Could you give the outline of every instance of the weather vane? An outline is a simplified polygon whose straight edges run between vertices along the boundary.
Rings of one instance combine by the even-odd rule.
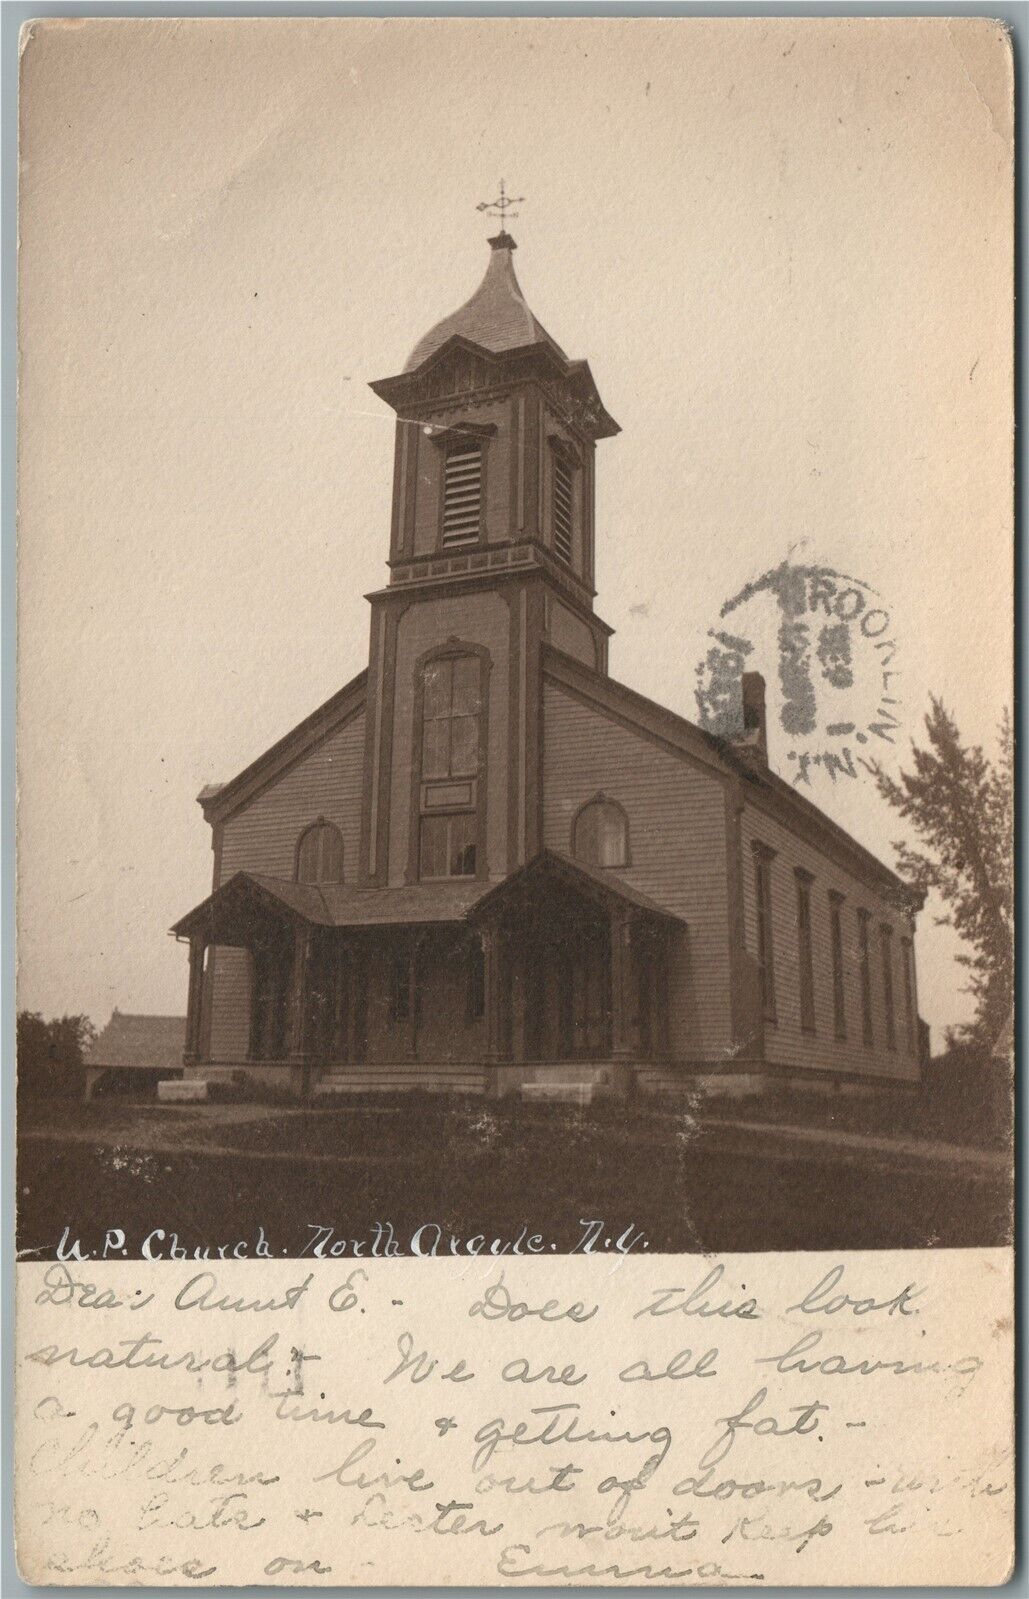
[[[489,202],[480,202],[476,207],[477,211],[484,213],[489,216],[499,217],[503,228],[509,213],[514,217],[518,217],[518,212],[512,212],[511,208],[524,202],[525,197],[511,197],[506,194],[504,180],[501,178],[499,198]]]

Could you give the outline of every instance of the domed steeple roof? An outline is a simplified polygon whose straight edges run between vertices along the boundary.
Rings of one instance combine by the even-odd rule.
[[[414,408],[439,400],[448,383],[469,383],[469,356],[476,370],[474,383],[481,387],[489,382],[550,382],[553,401],[559,390],[579,429],[594,440],[619,433],[619,426],[604,408],[586,360],[571,360],[532,313],[519,286],[512,263],[515,241],[504,229],[489,241],[492,251],[486,274],[473,296],[455,312],[435,325],[416,345],[400,374],[369,382],[370,388],[402,417],[410,421]],[[446,350],[455,357],[448,371]]]
[[[547,345],[565,360],[565,354],[534,316],[525,300],[514,272],[512,256],[516,241],[504,230],[489,241],[492,253],[485,276],[472,297],[456,311],[438,323],[417,343],[403,369],[409,373],[420,367],[453,337],[460,336],[493,353],[501,353],[537,344]]]

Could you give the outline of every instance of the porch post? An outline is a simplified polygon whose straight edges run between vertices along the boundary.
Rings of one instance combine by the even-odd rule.
[[[343,1053],[347,1064],[353,1064],[356,1054],[357,1031],[355,1013],[355,977],[354,968],[357,955],[353,940],[344,940],[340,954],[337,981],[342,982],[342,997],[336,1001],[343,1004],[346,1021],[343,1043]]]
[[[489,1097],[498,1098],[502,1092],[502,1072],[499,1065],[503,1054],[502,1023],[501,967],[503,955],[500,930],[492,926],[483,929],[480,936],[483,951],[484,971],[484,1024],[486,1065],[486,1091]]]
[[[480,937],[483,951],[484,969],[484,1025],[487,1060],[494,1065],[502,1056],[501,1025],[501,996],[500,987],[501,965],[501,936],[498,929],[489,926],[481,932]]]
[[[629,914],[623,906],[615,906],[609,913],[610,948],[611,1040],[611,1058],[616,1061],[626,1061],[633,1058],[635,1051],[631,1028],[631,922]]]
[[[194,1065],[200,1060],[200,1049],[205,949],[206,943],[202,935],[196,934],[189,938],[189,968],[186,1033],[183,1065]]]
[[[662,1059],[670,1055],[670,1023],[669,1012],[671,945],[671,930],[665,926],[658,936],[655,961],[657,982],[652,986],[652,1023],[656,1052]]]
[[[350,983],[350,997],[352,1005],[350,1063],[364,1063],[367,1058],[368,1036],[368,994],[372,973],[372,950],[366,938],[358,935],[353,942],[353,968]]]
[[[312,943],[312,930],[309,924],[301,923],[295,927],[290,1014],[290,1044],[288,1062],[290,1069],[291,1088],[298,1092],[300,1097],[306,1097],[309,1090],[310,1057],[308,1047],[308,1022],[309,968]]]
[[[424,932],[418,932],[409,945],[407,971],[410,1053],[413,1062],[417,1062],[418,1058],[421,999],[421,983],[422,979],[421,960]]]

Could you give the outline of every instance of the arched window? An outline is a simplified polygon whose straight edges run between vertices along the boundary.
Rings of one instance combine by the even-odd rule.
[[[475,655],[455,655],[430,661],[423,670],[424,689],[422,764],[422,780],[473,776],[478,769],[480,694],[480,661]]]
[[[483,662],[478,654],[453,653],[428,660],[422,670],[419,791],[418,796],[418,875],[425,880],[476,875],[478,856],[481,721],[483,713]]]
[[[601,867],[626,866],[629,862],[628,820],[620,804],[599,794],[578,812],[573,825],[572,852],[574,858],[588,864]]]
[[[343,879],[343,842],[341,833],[335,825],[320,819],[305,830],[298,843],[296,861],[296,882],[309,884],[330,883],[341,883]]]

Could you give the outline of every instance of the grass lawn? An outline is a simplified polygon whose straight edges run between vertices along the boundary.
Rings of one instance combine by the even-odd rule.
[[[934,1165],[889,1153],[790,1143],[790,1139],[694,1119],[686,1110],[644,1115],[626,1107],[528,1107],[441,1096],[411,1096],[315,1109],[250,1104],[164,1107],[122,1100],[30,1102],[19,1115],[18,1245],[48,1255],[68,1226],[87,1249],[100,1250],[107,1228],[121,1228],[132,1256],[153,1228],[175,1233],[189,1250],[254,1239],[260,1224],[275,1254],[298,1255],[321,1226],[347,1238],[368,1238],[374,1223],[391,1223],[405,1253],[416,1228],[430,1222],[463,1240],[478,1234],[514,1240],[525,1227],[564,1253],[581,1246],[585,1222],[602,1222],[601,1241],[630,1229],[648,1239],[650,1252],[944,1246],[1002,1243],[1009,1236],[1009,1185],[1003,1159]]]

